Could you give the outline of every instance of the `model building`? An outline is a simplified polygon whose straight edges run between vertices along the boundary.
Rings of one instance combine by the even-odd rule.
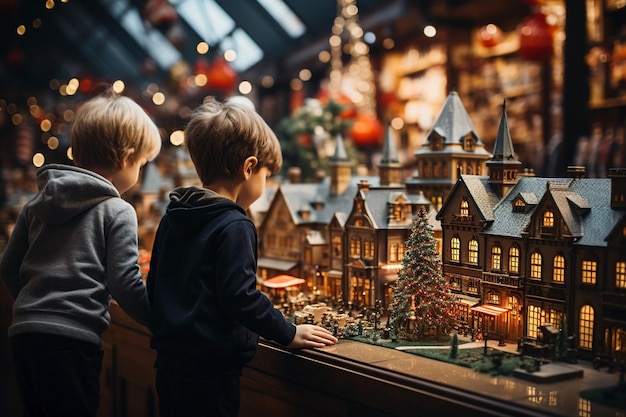
[[[378,177],[354,177],[341,136],[337,136],[335,153],[329,160],[329,176],[316,183],[283,183],[273,194],[259,229],[261,240],[259,274],[261,281],[283,273],[305,279],[301,290],[318,299],[331,299],[346,308],[374,307],[378,299],[386,309],[393,298],[391,283],[397,280],[414,216],[421,207],[429,213],[429,221],[439,242],[444,274],[456,296],[457,324],[477,335],[487,334],[510,341],[531,343],[546,336],[541,328],[559,328],[562,318],[569,329],[571,343],[581,358],[606,357],[610,363],[624,347],[626,329],[626,169],[611,169],[607,178],[584,178],[584,168],[571,168],[571,178],[540,178],[522,167],[515,154],[504,105],[492,156],[485,151],[457,94],[453,91],[448,97],[423,149],[416,153],[420,175],[403,182],[392,131],[387,132]],[[431,202],[443,201],[440,209]]]

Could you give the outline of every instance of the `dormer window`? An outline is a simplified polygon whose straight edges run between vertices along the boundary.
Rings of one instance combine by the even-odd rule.
[[[460,215],[465,217],[469,216],[469,204],[467,200],[467,199],[464,198],[461,202],[460,205]]]
[[[463,147],[465,151],[469,152],[473,152],[475,149],[475,141],[473,137],[465,137],[463,141]]]
[[[433,136],[431,139],[431,146],[432,150],[441,150],[443,147],[443,140],[441,137],[437,136]]]
[[[520,213],[524,213],[526,208],[526,204],[523,199],[519,198],[516,198],[513,202],[513,212]]]
[[[555,213],[550,210],[546,210],[543,214],[541,232],[543,233],[547,233],[551,234],[554,233],[555,218],[554,214]]]

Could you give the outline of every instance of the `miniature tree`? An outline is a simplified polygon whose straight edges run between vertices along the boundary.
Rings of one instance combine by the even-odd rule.
[[[566,320],[563,315],[560,320],[559,331],[556,339],[555,354],[556,359],[564,361],[569,358],[569,341]]]
[[[456,359],[458,358],[459,350],[459,342],[457,333],[455,332],[453,335],[449,356],[452,359]]]
[[[448,282],[442,275],[442,266],[440,257],[436,247],[436,242],[429,224],[426,211],[422,207],[414,219],[410,236],[406,243],[406,250],[397,279],[393,285],[393,298],[390,306],[392,322],[398,333],[399,337],[410,339],[418,339],[428,336],[435,336],[438,340],[451,332],[454,322],[452,311],[453,301]]]

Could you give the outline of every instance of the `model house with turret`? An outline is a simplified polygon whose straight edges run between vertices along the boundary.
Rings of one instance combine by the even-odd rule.
[[[509,340],[535,340],[543,338],[541,327],[559,329],[563,318],[579,358],[592,359],[598,355],[613,356],[623,348],[626,337],[626,206],[624,198],[626,191],[626,169],[610,169],[609,178],[584,178],[584,168],[570,167],[571,178],[539,178],[520,171],[521,163],[515,158],[504,106],[492,159],[488,161],[486,176],[461,174],[438,214],[442,229],[443,255],[443,268],[454,292],[468,300],[467,318],[471,327],[482,333],[501,336]]]

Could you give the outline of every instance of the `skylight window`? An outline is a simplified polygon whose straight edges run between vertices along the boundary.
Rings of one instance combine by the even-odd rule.
[[[142,47],[144,47],[162,69],[168,69],[177,62],[181,60],[181,55],[179,51],[169,43],[162,33],[157,30],[146,30],[140,15],[137,9],[130,7],[129,0],[116,0],[112,1],[100,0],[101,4],[109,9],[112,16],[117,19],[124,28]]]
[[[219,45],[221,52],[231,49],[236,52],[237,58],[229,64],[237,71],[241,72],[246,70],[261,60],[264,55],[263,51],[246,32],[237,26],[233,18],[213,0],[186,0],[180,2],[176,7],[179,15],[212,47]]]
[[[279,24],[292,38],[297,38],[305,34],[306,28],[304,24],[283,0],[256,0]]]

